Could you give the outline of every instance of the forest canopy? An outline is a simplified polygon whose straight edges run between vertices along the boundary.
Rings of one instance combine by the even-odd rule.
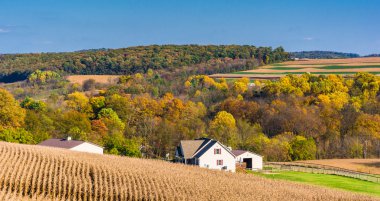
[[[23,80],[31,73],[37,70],[48,71],[53,71],[62,75],[75,74],[106,74],[127,75],[137,73],[145,73],[150,69],[163,73],[174,72],[197,74],[205,74],[229,72],[233,71],[233,69],[242,70],[265,64],[284,61],[289,59],[289,54],[281,47],[274,49],[267,47],[263,47],[231,45],[209,45],[205,46],[197,45],[152,45],[150,46],[141,46],[117,49],[104,49],[64,53],[44,53],[22,54],[6,54],[0,55],[0,82],[9,82]],[[201,67],[196,65],[200,64],[205,64]],[[223,66],[219,63],[229,64]]]

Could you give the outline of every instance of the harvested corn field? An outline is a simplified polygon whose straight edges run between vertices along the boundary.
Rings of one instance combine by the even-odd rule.
[[[36,200],[195,200],[322,200],[378,200],[377,198],[348,192],[335,190],[314,186],[283,181],[270,180],[252,175],[229,173],[204,169],[196,167],[168,163],[163,161],[89,154],[58,149],[27,145],[20,145],[0,142],[0,200],[23,200],[27,199]]]

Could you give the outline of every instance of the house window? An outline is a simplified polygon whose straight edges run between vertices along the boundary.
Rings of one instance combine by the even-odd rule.
[[[221,154],[221,149],[219,147],[218,149],[214,149],[214,154]]]
[[[223,160],[217,160],[217,164],[218,166],[223,165]]]

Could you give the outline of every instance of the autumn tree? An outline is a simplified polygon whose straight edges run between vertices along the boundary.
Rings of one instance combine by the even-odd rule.
[[[67,97],[66,104],[68,108],[79,112],[87,114],[90,116],[94,115],[92,113],[93,111],[89,101],[89,98],[85,95],[83,93],[77,92],[76,92],[69,94]]]
[[[25,113],[25,109],[21,108],[19,104],[9,92],[4,89],[0,89],[0,130],[11,128],[18,128],[23,126],[24,125]]]
[[[210,122],[210,135],[211,137],[221,141],[221,142],[233,147],[236,147],[237,143],[237,131],[235,118],[229,113],[225,111],[220,111],[222,112],[218,112],[214,119]]]
[[[354,131],[353,133],[355,137],[359,140],[363,146],[363,158],[367,158],[368,156],[368,147],[372,145],[371,140],[375,143],[379,141],[380,139],[380,115],[361,114],[357,119],[355,124],[354,127]]]

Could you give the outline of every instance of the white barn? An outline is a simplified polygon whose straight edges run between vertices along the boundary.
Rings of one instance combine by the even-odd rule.
[[[226,171],[235,172],[236,167],[235,160],[235,155],[231,151],[231,150],[219,142],[215,140],[206,138],[200,138],[195,140],[182,140],[176,150],[175,157],[176,155],[176,162],[183,163],[191,165],[196,165],[203,168],[222,170]]]
[[[53,147],[57,148],[61,148],[75,151],[91,153],[99,154],[103,154],[103,147],[97,145],[89,142],[74,140],[71,139],[71,137],[69,137],[65,139],[49,139],[42,142],[37,145],[44,146]]]
[[[233,150],[232,152],[236,157],[236,163],[240,164],[245,163],[247,169],[258,170],[262,170],[263,168],[263,157],[255,153],[249,151],[241,150]]]

